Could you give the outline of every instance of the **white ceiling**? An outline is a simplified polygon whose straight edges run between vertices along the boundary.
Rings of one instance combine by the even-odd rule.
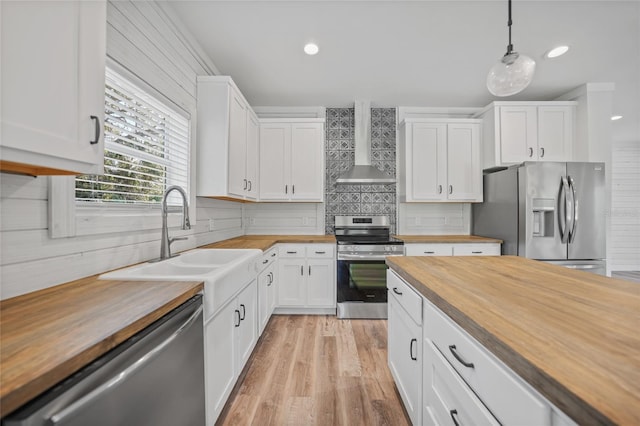
[[[344,1],[197,1],[175,0],[169,2],[176,14],[223,74],[231,76],[253,106],[316,106],[339,107],[352,106],[354,99],[367,99],[377,106],[481,107],[496,99],[486,90],[485,81],[488,70],[507,50],[507,1]],[[640,141],[640,1],[515,1],[513,5],[513,43],[516,51],[531,56],[537,63],[536,75],[531,85],[523,93],[501,100],[550,100],[586,82],[615,82],[614,113],[624,115],[613,125],[615,141]],[[572,46],[567,54],[554,60],[543,59],[545,51],[559,44]],[[316,41],[321,51],[315,56],[304,55],[302,48],[307,41]]]

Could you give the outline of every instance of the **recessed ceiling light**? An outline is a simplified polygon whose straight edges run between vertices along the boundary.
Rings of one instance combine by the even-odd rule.
[[[308,55],[314,55],[318,53],[319,49],[319,47],[314,43],[309,43],[304,46],[304,52]]]
[[[624,116],[620,115],[615,115],[611,117],[612,122],[613,121],[619,120]]]
[[[563,45],[562,46],[558,46],[548,51],[545,55],[546,58],[555,58],[560,56],[564,54],[569,50],[569,46]]]

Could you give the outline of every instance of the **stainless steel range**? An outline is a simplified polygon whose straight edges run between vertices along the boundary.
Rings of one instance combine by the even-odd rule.
[[[337,243],[337,312],[338,318],[387,318],[386,256],[399,256],[404,254],[403,242],[391,237],[389,220],[388,216],[335,216],[335,232]]]

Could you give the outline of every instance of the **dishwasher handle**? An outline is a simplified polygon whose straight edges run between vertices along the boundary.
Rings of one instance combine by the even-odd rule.
[[[200,316],[203,310],[203,305],[200,305],[192,315],[173,333],[166,339],[141,357],[135,362],[84,396],[68,406],[64,408],[50,417],[50,423],[53,425],[60,424],[80,410],[116,386],[123,382],[138,370],[147,364],[182,334],[192,326]]]

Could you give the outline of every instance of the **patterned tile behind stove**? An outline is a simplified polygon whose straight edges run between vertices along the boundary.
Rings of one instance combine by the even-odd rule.
[[[354,108],[327,108],[327,123],[328,128],[326,146],[326,165],[327,169],[326,182],[325,231],[329,234],[334,234],[334,217],[339,214],[344,215],[372,214],[377,215],[385,214],[389,216],[392,227],[392,232],[395,232],[395,185],[338,185],[334,182],[340,174],[348,169],[354,164],[355,156],[354,129]],[[395,175],[395,108],[372,108],[371,112],[372,138],[372,164],[391,175]]]

